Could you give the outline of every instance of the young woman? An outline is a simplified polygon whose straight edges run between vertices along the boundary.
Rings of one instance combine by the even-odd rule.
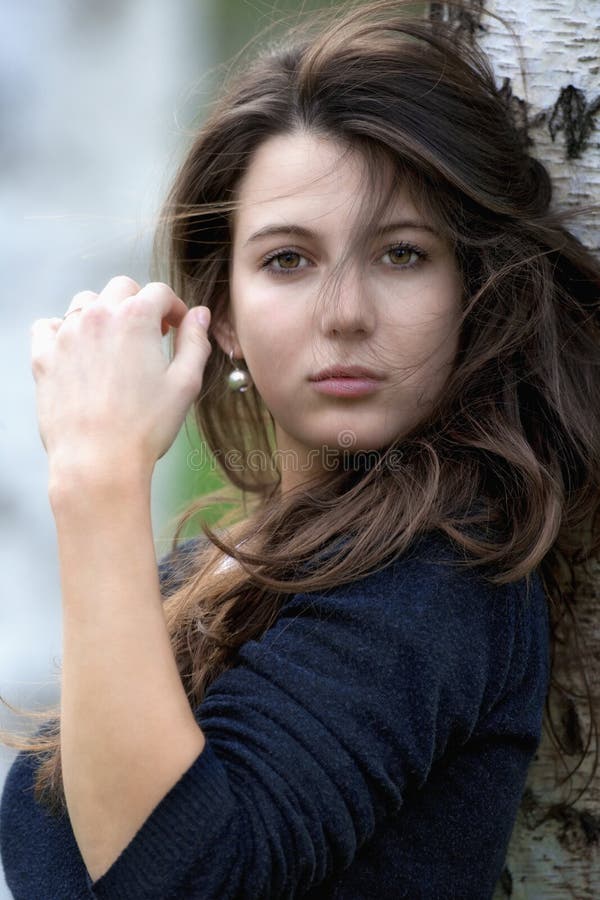
[[[442,25],[412,18],[395,2],[380,2],[334,16],[327,27],[268,50],[231,83],[191,147],[166,204],[168,279],[142,286],[123,276],[74,297],[63,318],[37,320],[31,338],[40,430],[50,461],[50,499],[57,525],[64,613],[61,713],[26,744],[9,774],[2,802],[2,851],[7,880],[17,900],[84,898],[489,898],[500,875],[530,763],[539,744],[550,673],[549,599],[560,609],[556,560],[574,553],[573,533],[598,512],[599,445],[598,266],[552,209],[549,175],[529,154],[482,55]],[[157,569],[149,509],[152,467],[173,441],[192,403],[201,432],[230,483],[254,498],[235,528],[184,542]],[[171,361],[162,354],[161,334],[177,329]]]

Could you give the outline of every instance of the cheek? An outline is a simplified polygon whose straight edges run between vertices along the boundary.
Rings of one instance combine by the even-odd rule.
[[[421,293],[418,304],[413,305],[410,310],[415,334],[421,334],[423,341],[434,347],[439,344],[441,354],[451,350],[456,341],[462,303],[462,293],[457,276],[448,273],[445,277],[432,280]]]
[[[460,298],[454,295],[448,301],[445,296],[443,303],[438,302],[435,296],[428,298],[422,293],[420,306],[412,305],[404,310],[403,316],[395,321],[395,332],[398,337],[395,356],[399,363],[403,383],[413,391],[431,393],[444,383],[449,374],[458,348],[459,336]]]
[[[235,314],[236,334],[243,350],[246,362],[256,374],[257,379],[270,375],[272,381],[285,376],[303,343],[306,324],[301,314],[305,304],[300,303],[297,296],[287,293],[284,287],[249,278],[236,278],[234,273],[231,283],[231,293]]]
[[[426,342],[427,346],[426,352],[427,356],[424,372],[424,390],[429,399],[434,399],[449,377],[458,348],[459,340],[459,332],[456,314],[454,310],[446,311],[441,313],[431,322]]]
[[[271,404],[285,384],[286,376],[291,364],[290,349],[285,339],[285,332],[271,316],[239,316],[237,333],[242,349],[245,363],[251,374],[256,388],[267,404]]]
[[[402,357],[414,359],[436,357],[442,358],[453,355],[453,350],[456,343],[458,334],[457,319],[455,312],[444,309],[431,309],[426,312],[422,311],[414,311],[402,317],[400,324],[396,323],[396,332],[399,337],[399,345]]]
[[[263,377],[270,375],[272,380],[277,381],[291,365],[293,360],[294,346],[298,341],[299,335],[278,317],[271,314],[257,315],[239,320],[238,336],[244,352],[244,357],[249,366]]]

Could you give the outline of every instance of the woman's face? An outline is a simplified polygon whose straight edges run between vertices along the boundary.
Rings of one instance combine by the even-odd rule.
[[[275,420],[277,448],[285,457],[281,488],[286,489],[325,468],[338,449],[361,450],[381,449],[423,419],[446,381],[458,344],[458,321],[461,303],[461,280],[451,249],[417,210],[401,185],[384,219],[347,261],[332,283],[326,280],[347,249],[367,184],[362,157],[347,152],[333,140],[305,132],[268,138],[258,149],[239,186],[239,206],[233,226],[229,322],[215,323],[214,333],[224,351],[242,357],[263,400]],[[373,370],[374,380],[313,380],[321,370],[334,366],[357,366]]]

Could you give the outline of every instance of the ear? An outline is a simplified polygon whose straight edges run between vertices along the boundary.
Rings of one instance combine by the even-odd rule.
[[[227,303],[222,299],[217,303],[211,320],[210,333],[215,339],[222,350],[228,357],[232,349],[234,358],[241,358],[243,355],[230,315]]]

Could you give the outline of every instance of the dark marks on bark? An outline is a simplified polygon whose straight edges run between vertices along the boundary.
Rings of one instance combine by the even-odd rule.
[[[450,24],[457,35],[462,35],[472,42],[476,40],[477,35],[485,29],[481,21],[484,8],[484,0],[471,0],[470,4],[463,6],[457,6],[444,2],[429,2],[429,19],[434,22],[445,22]]]
[[[562,88],[552,108],[542,110],[530,117],[526,102],[513,93],[511,79],[504,78],[500,93],[507,104],[513,121],[526,146],[531,146],[530,129],[546,125],[553,143],[561,133],[564,137],[565,159],[570,160],[581,158],[586,149],[600,117],[600,95],[590,100],[584,91],[570,84]],[[484,0],[471,0],[467,3],[455,6],[442,0],[429,3],[429,17],[431,21],[449,23],[455,33],[473,43],[486,28],[482,23]]]
[[[582,732],[582,727],[576,706],[572,699],[567,697],[563,699],[563,709],[561,714],[562,736],[562,744],[565,753],[569,755],[581,755],[584,751],[584,742]]]
[[[567,852],[586,856],[595,854],[600,844],[600,817],[585,809],[577,809],[574,805],[565,803],[543,804],[531,788],[527,786],[523,793],[520,808],[520,814],[530,839],[534,841],[543,839],[543,831],[535,832],[552,823],[559,827],[553,829],[556,839]]]
[[[554,143],[561,132],[564,136],[565,158],[569,160],[581,158],[600,119],[600,95],[592,101],[588,101],[585,92],[571,85],[562,88],[554,105],[531,116],[527,103],[512,92],[512,79],[504,78],[499,93],[507,106],[511,117],[526,146],[533,145],[529,130],[545,125],[548,129],[551,138]]]
[[[559,830],[556,836],[560,844],[570,853],[586,855],[600,844],[600,818],[587,810],[578,810],[572,806],[564,804],[558,804],[549,808],[546,818],[554,820],[559,826]]]
[[[588,103],[585,93],[571,84],[562,89],[556,102],[550,112],[548,126],[553,142],[559,132],[564,131],[567,155],[567,159],[579,159],[588,145],[590,137],[596,126],[596,118],[600,113],[600,94],[595,100]]]
[[[505,865],[499,878],[498,885],[505,897],[511,897],[513,893],[513,879],[509,868]]]
[[[595,816],[587,811],[580,812],[580,819],[581,825],[587,840],[588,844],[600,844],[600,816]]]
[[[530,136],[530,128],[537,123],[537,116],[535,121],[530,118],[528,104],[522,99],[513,93],[512,88],[512,82],[510,78],[505,77],[498,92],[501,98],[508,109],[509,115],[518,134],[525,148],[532,146],[533,142]]]

